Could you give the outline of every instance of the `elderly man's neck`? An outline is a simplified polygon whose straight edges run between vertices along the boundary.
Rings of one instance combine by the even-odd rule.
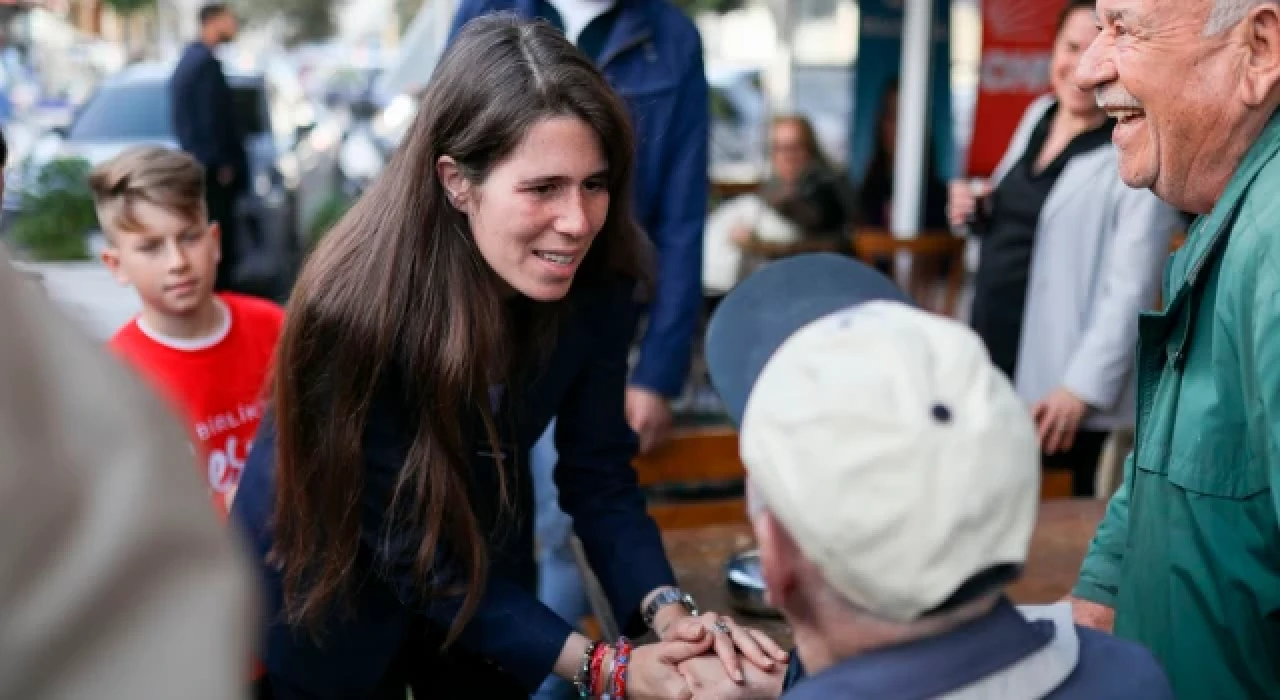
[[[950,611],[911,623],[901,624],[880,619],[830,595],[818,595],[806,614],[788,616],[793,628],[796,650],[808,674],[813,675],[855,656],[947,633],[990,612],[1000,599],[1000,594],[991,594]]]
[[[1205,215],[1212,211],[1254,143],[1258,140],[1280,104],[1279,95],[1264,107],[1249,111],[1237,125],[1219,132],[1224,136],[1224,142],[1203,149],[1203,158],[1181,187],[1172,187],[1170,192],[1162,192],[1158,182],[1154,190],[1159,197],[1180,210],[1195,214]]]

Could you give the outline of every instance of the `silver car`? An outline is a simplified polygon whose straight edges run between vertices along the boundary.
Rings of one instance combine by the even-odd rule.
[[[270,277],[273,297],[282,294],[291,282],[301,251],[307,216],[324,202],[338,186],[337,153],[340,127],[314,125],[314,109],[301,109],[281,98],[263,73],[227,73],[249,161],[251,187],[236,207],[246,250],[253,251],[245,258],[252,277]],[[130,147],[147,143],[178,147],[171,121],[169,82],[173,64],[136,64],[102,82],[66,128],[57,130],[33,149],[27,160],[9,172],[3,204],[7,220],[20,215],[23,190],[48,163],[58,159],[81,158],[95,166]],[[293,115],[307,113],[307,121],[300,123]]]

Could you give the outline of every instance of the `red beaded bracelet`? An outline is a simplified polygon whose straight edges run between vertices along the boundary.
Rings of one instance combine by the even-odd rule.
[[[591,661],[590,682],[591,693],[592,697],[598,697],[604,693],[605,676],[602,672],[603,662],[609,648],[606,644],[601,644],[594,650]]]
[[[626,700],[626,689],[627,671],[632,651],[632,645],[626,637],[619,637],[615,649],[614,677],[613,678],[614,684],[612,696],[613,700]]]

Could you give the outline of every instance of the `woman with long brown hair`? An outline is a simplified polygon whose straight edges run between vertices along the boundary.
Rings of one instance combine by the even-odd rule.
[[[739,672],[739,652],[755,667],[772,671],[786,655],[760,634],[709,613],[696,618],[693,601],[679,591],[629,464],[637,445],[625,419],[623,402],[636,286],[645,279],[640,233],[632,221],[629,199],[633,145],[624,109],[592,64],[549,26],[497,15],[472,22],[445,53],[412,128],[387,170],[310,257],[292,297],[277,359],[271,408],[242,476],[233,516],[249,533],[264,581],[269,618],[263,661],[274,697],[403,698],[408,686],[417,698],[526,697],[550,672],[573,681],[593,698],[611,689],[634,698],[688,697],[680,664],[714,648],[731,674]],[[641,647],[592,643],[536,600],[528,449],[557,415],[558,481],[562,502],[627,635],[654,629],[662,642]]]

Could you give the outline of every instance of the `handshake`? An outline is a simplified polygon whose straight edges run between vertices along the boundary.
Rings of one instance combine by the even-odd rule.
[[[628,665],[626,697],[635,700],[684,700],[775,699],[781,696],[789,655],[761,631],[740,626],[730,618],[710,612],[696,617],[685,617],[672,622],[660,631],[658,642],[636,648]]]

